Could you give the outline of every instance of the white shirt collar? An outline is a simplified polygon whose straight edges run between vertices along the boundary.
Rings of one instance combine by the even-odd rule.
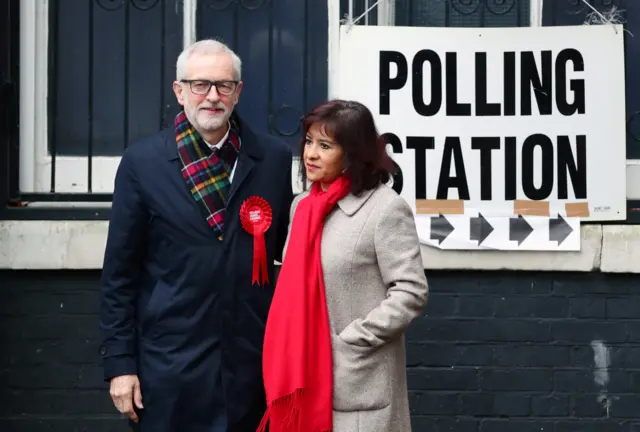
[[[223,138],[214,145],[211,144],[206,141],[204,142],[212,149],[215,147],[219,149],[220,149],[223,144],[225,143],[229,136],[230,130],[230,122],[228,122],[228,128],[226,134],[222,137]]]

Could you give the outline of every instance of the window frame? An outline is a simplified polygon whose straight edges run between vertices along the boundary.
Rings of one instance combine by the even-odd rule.
[[[56,155],[54,159],[49,151],[51,120],[48,115],[49,109],[48,100],[51,87],[49,69],[50,60],[49,51],[49,39],[51,30],[55,30],[56,20],[50,13],[51,2],[47,0],[20,0],[20,82],[34,84],[21,86],[20,90],[19,181],[19,192],[25,194],[44,194],[52,191],[63,194],[97,194],[110,195],[113,191],[113,179],[120,161],[121,156],[91,156],[91,188],[89,188],[89,156],[64,156]],[[186,46],[195,40],[195,30],[196,0],[183,0],[183,46]],[[52,176],[52,167],[55,162],[55,180]]]
[[[17,91],[16,112],[11,127],[17,131],[0,154],[0,160],[6,168],[0,177],[0,220],[108,220],[113,189],[113,181],[121,157],[92,156],[92,183],[90,193],[88,183],[89,157],[50,156],[48,147],[50,124],[48,100],[50,74],[49,69],[49,35],[56,18],[50,15],[51,0],[10,0],[16,11],[16,31],[13,35],[17,41],[15,51],[10,58],[16,63],[12,84]],[[183,12],[183,47],[195,40],[197,0],[182,0]],[[51,167],[55,158],[56,188],[52,188]]]
[[[20,125],[19,144],[19,194],[45,194],[53,191],[62,194],[112,194],[113,178],[121,157],[91,156],[91,188],[89,188],[89,157],[51,155],[49,151],[49,143],[51,139],[51,120],[48,115],[50,108],[50,78],[49,67],[51,60],[49,54],[49,38],[51,30],[55,30],[56,20],[50,12],[51,1],[45,0],[20,0],[20,83],[20,108],[19,119]]]

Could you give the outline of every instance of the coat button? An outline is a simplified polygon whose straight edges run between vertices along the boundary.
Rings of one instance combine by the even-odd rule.
[[[103,356],[106,355],[107,351],[107,348],[105,346],[101,346],[100,350],[100,354]]]

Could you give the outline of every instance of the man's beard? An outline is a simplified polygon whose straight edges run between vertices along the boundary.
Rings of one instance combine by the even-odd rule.
[[[197,107],[185,107],[185,114],[192,125],[199,131],[208,132],[214,131],[224,127],[227,123],[231,114],[231,110],[227,110],[229,109],[221,102],[215,105],[203,104]],[[224,111],[214,114],[213,115],[204,110],[207,108],[216,108]]]

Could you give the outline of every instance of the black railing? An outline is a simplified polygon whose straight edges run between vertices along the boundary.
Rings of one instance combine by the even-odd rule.
[[[396,25],[413,26],[444,27],[512,27],[529,26],[529,12],[530,4],[529,0],[449,0],[443,1],[425,0],[396,0]]]

